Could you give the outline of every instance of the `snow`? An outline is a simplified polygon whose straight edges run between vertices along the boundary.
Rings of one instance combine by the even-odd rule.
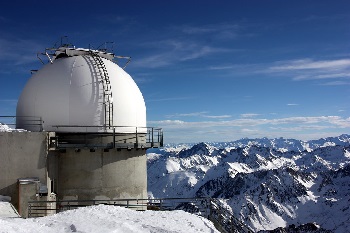
[[[23,129],[15,129],[11,128],[7,125],[3,123],[0,122],[0,132],[23,132],[27,131]]]
[[[13,206],[11,203],[7,202],[0,202],[0,218],[5,217],[12,217],[12,218],[16,217],[20,217],[17,211]]]
[[[131,233],[150,232],[155,233],[159,232],[166,233],[209,232],[218,233],[213,224],[209,220],[180,210],[174,211],[137,211],[115,206],[99,205],[66,211],[55,215],[39,218],[22,219],[20,218],[0,218],[0,232],[15,233],[24,233],[28,232],[45,233],[56,232],[54,233],[75,232],[87,232],[122,233],[126,232]]]
[[[238,173],[251,173],[253,170],[249,168],[246,164],[238,163],[239,162],[235,162],[233,163],[228,163],[228,164],[231,168],[233,170],[237,172]]]
[[[11,132],[12,130],[8,125],[1,123],[0,124],[0,132]]]
[[[266,230],[272,230],[278,227],[286,227],[286,222],[283,218],[279,216],[264,205],[261,205],[259,209],[260,213],[260,217],[261,216],[265,217],[263,218],[266,222],[265,227]]]
[[[166,168],[169,174],[170,173],[176,172],[180,170],[180,166],[178,162],[175,158],[171,158],[173,159],[170,159],[167,161]]]

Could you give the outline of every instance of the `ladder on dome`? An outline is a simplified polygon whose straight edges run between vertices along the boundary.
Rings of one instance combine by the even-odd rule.
[[[110,80],[106,67],[102,59],[98,54],[98,53],[91,50],[90,49],[90,54],[93,59],[100,74],[101,81],[103,88],[103,95],[104,113],[104,117],[105,127],[109,129],[113,128],[113,104],[112,91],[111,87]]]

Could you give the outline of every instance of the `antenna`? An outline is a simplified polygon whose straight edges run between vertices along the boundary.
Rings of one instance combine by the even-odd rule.
[[[68,42],[68,36],[61,36],[59,41],[58,41],[54,44],[53,48],[66,47],[74,46]]]
[[[113,52],[113,50],[114,42],[104,42],[104,43],[99,46],[98,46],[96,50],[104,52],[107,52],[109,50],[112,54]],[[110,49],[107,48],[107,44],[111,44]],[[101,46],[104,46],[104,48],[100,49]]]
[[[63,46],[65,45],[69,44],[68,43],[68,36],[62,36],[61,39],[61,47],[65,47],[67,46]],[[67,42],[67,43],[63,44],[63,39],[65,38]]]

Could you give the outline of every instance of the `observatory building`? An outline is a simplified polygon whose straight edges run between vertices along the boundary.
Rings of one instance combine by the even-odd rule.
[[[25,131],[0,132],[0,195],[11,196],[12,202],[18,209],[21,215],[25,217],[28,211],[26,203],[31,200],[108,200],[129,198],[136,199],[147,199],[147,189],[146,148],[161,147],[163,143],[163,134],[160,128],[146,127],[146,108],[144,99],[140,90],[130,75],[116,63],[116,59],[125,58],[116,56],[106,50],[81,49],[66,45],[62,45],[57,48],[47,49],[37,56],[44,65],[41,69],[32,71],[32,75],[22,92],[18,101],[16,115],[16,128]],[[43,57],[49,62],[45,64]]]

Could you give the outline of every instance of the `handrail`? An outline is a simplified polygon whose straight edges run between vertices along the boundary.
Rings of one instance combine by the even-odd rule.
[[[52,142],[53,148],[57,149],[78,148],[87,148],[94,149],[98,148],[109,149],[119,148],[132,149],[132,148],[143,149],[159,147],[163,147],[163,133],[162,128],[148,127],[120,126],[113,126],[112,130],[106,131],[102,130],[102,131],[87,130],[89,128],[93,128],[95,127],[103,129],[103,126],[62,125],[51,126],[53,127],[62,128],[70,128],[75,129],[75,131],[71,130],[63,131],[57,130],[55,136],[51,137],[50,141]],[[103,138],[103,140],[95,140],[99,138]],[[86,130],[81,130],[86,128]]]
[[[57,128],[70,128],[68,127],[75,128],[97,128],[104,127],[104,125],[52,125],[52,127]],[[114,125],[110,127],[119,128],[130,128],[137,129],[135,128],[142,129],[163,129],[159,127],[137,126],[128,126],[118,125]]]
[[[82,134],[91,135],[99,135],[106,138],[110,137],[110,141],[112,145],[107,144],[96,145],[99,147],[108,149],[115,148],[131,148],[135,147],[138,148],[163,147],[163,133],[162,128],[154,127],[119,126],[111,126],[112,129],[108,131],[104,130],[105,125],[47,125],[53,128],[59,129],[65,128],[70,129],[60,131],[50,130],[50,132],[55,132],[56,136],[50,138],[50,141],[59,149],[69,148],[69,144],[60,144],[60,136],[65,135],[69,138],[69,134],[71,136]],[[44,130],[44,122],[41,117],[33,116],[6,116],[0,115],[0,123],[1,122],[9,126],[16,126],[16,129],[31,128],[35,129],[32,131],[41,132]],[[16,124],[16,118],[26,118],[21,123],[21,125]],[[91,128],[97,128],[97,130],[87,130]],[[82,144],[88,145],[86,142]],[[80,148],[78,144],[76,148]],[[3,118],[7,120],[1,120]],[[74,129],[79,129],[75,131]],[[104,129],[100,131],[99,129]]]

